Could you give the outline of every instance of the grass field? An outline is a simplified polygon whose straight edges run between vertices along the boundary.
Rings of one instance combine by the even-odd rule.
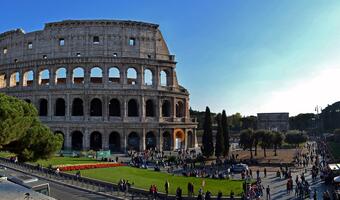
[[[8,152],[6,152],[0,151],[0,157],[4,158],[8,158],[14,156],[15,156],[15,154]]]
[[[53,158],[46,160],[38,160],[38,161],[34,163],[36,164],[40,163],[39,164],[45,167],[47,167],[50,165],[54,166],[57,165],[74,164],[80,164],[91,163],[100,162],[96,160],[91,158],[87,158],[81,157],[82,158],[64,157],[53,157]]]
[[[340,159],[340,147],[339,149],[340,143],[338,142],[328,142],[330,149],[331,152],[335,159]]]
[[[85,170],[81,171],[82,176],[105,181],[110,182],[117,183],[122,178],[127,180],[131,183],[134,183],[133,187],[140,188],[147,190],[149,189],[150,185],[155,184],[160,192],[164,192],[164,188],[165,180],[168,180],[170,184],[170,194],[175,194],[177,187],[181,187],[184,195],[188,194],[187,193],[187,186],[188,182],[192,182],[194,185],[194,190],[196,195],[202,184],[202,180],[205,180],[205,184],[204,191],[209,190],[213,195],[217,195],[220,190],[225,195],[229,195],[232,190],[236,196],[240,196],[242,192],[242,181],[234,180],[228,180],[206,179],[192,177],[174,176],[170,174],[161,172],[157,172],[149,170],[129,167],[116,167],[114,168],[105,168]]]

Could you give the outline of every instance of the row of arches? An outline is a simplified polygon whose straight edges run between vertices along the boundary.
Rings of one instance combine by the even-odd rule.
[[[100,67],[94,67],[90,69],[90,75],[89,79],[90,83],[99,84],[103,83],[106,77],[109,83],[122,83],[121,79],[122,75],[121,70],[117,67],[110,67],[108,70],[108,77],[103,76],[103,69]],[[55,71],[55,75],[54,80],[51,80],[50,71],[49,69],[45,68],[39,71],[38,72],[38,80],[37,85],[50,85],[52,81],[57,85],[66,84],[67,80],[67,67],[60,67]],[[72,70],[72,84],[84,84],[85,80],[85,71],[83,67],[77,67]],[[134,85],[138,84],[139,73],[138,73],[135,67],[130,67],[125,70],[126,78],[126,84]],[[143,72],[144,73],[143,84],[147,86],[152,86],[155,84],[154,77],[155,79],[154,73],[155,74],[154,70],[150,68],[145,68]],[[26,87],[33,86],[35,77],[33,69],[32,70],[24,71],[22,79],[22,86]],[[11,73],[9,77],[9,87],[20,86],[20,72],[16,71]],[[164,86],[168,86],[170,81],[169,80],[169,72],[166,70],[162,70],[159,74],[159,85]],[[0,88],[5,88],[7,85],[7,74],[3,72],[0,72]]]
[[[103,104],[101,99],[97,98],[93,98],[90,102],[90,108],[89,112],[90,116],[103,116]],[[84,101],[80,98],[74,98],[72,102],[71,109],[71,116],[84,116]],[[108,108],[108,115],[114,117],[121,117],[121,103],[118,99],[114,98],[109,101]],[[140,116],[139,105],[137,99],[130,99],[127,103],[127,117],[136,117]],[[55,101],[54,116],[66,116],[66,110],[67,108],[65,100],[62,98],[57,98]],[[153,99],[148,99],[145,103],[145,117],[156,117],[156,104]],[[42,97],[39,101],[39,106],[38,108],[39,112],[39,116],[48,116],[48,100]],[[163,117],[171,117],[171,104],[169,100],[162,100],[161,115]],[[176,105],[176,117],[185,117],[185,109],[183,101],[178,101]],[[25,102],[31,103],[30,99],[26,99]]]
[[[90,135],[89,149],[97,151],[103,149],[103,143],[108,142],[108,146],[111,152],[122,152],[122,142],[120,134],[118,132],[114,131],[110,133],[108,141],[104,141],[103,142],[102,134],[97,131],[93,131]],[[162,145],[164,150],[171,150],[175,141],[175,149],[183,148],[185,138],[182,132],[178,132],[175,134],[174,141],[171,136],[171,135],[167,130],[162,134],[163,138]],[[129,150],[141,151],[140,141],[141,139],[137,132],[130,132],[127,138],[127,144],[126,148]],[[80,131],[75,131],[71,133],[71,146],[72,150],[82,150],[84,143],[84,134]],[[145,149],[155,149],[157,146],[157,139],[155,133],[151,131],[146,133],[145,140]],[[190,130],[188,133],[188,148],[193,147],[193,135]],[[55,134],[62,134],[65,140],[64,133],[60,131],[56,131]],[[64,140],[63,148],[65,148],[65,142]]]

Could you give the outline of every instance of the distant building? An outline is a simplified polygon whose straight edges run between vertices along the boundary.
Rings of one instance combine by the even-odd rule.
[[[257,116],[257,123],[258,129],[272,130],[277,131],[285,131],[289,130],[289,113],[258,113]]]

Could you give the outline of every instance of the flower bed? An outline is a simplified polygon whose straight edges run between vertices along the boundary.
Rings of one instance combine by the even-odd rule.
[[[58,167],[60,171],[66,171],[83,170],[87,169],[104,168],[117,167],[122,166],[126,166],[125,164],[119,163],[95,163],[91,164],[84,164],[74,165],[60,166],[56,166]]]

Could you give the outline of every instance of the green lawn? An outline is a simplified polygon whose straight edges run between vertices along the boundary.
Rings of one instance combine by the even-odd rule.
[[[14,156],[15,156],[15,154],[8,152],[6,152],[0,151],[0,157],[4,158],[8,158]]]
[[[129,180],[130,183],[134,183],[134,187],[143,189],[148,190],[151,184],[155,184],[160,192],[164,192],[164,186],[165,180],[168,180],[170,184],[170,193],[174,195],[178,186],[182,188],[184,196],[187,194],[187,186],[188,182],[192,182],[194,185],[194,190],[196,195],[202,184],[202,178],[187,177],[179,176],[174,176],[170,174],[143,169],[128,167],[116,167],[114,168],[105,168],[85,170],[81,171],[82,176],[105,181],[110,182],[117,183],[121,178]],[[236,196],[240,196],[242,192],[242,181],[232,180],[203,179],[205,180],[205,186],[204,191],[209,190],[213,195],[217,195],[218,191],[222,191],[223,195],[229,195],[231,190],[235,193]]]
[[[45,167],[47,167],[50,165],[54,166],[56,165],[73,164],[80,164],[91,163],[100,162],[96,160],[95,159],[82,157],[81,158],[67,157],[53,157],[53,158],[46,160],[38,160],[38,161],[34,163],[36,164],[40,163],[39,164]]]
[[[331,152],[335,159],[340,159],[340,147],[339,149],[340,143],[338,142],[328,142],[330,149]]]

